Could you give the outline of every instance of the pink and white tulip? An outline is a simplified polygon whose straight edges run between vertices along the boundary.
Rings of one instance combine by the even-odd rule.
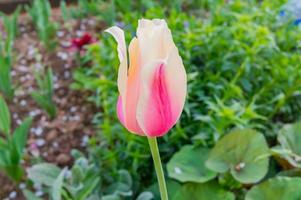
[[[120,94],[117,105],[117,111],[118,117],[121,122],[130,132],[144,136],[153,137],[163,136],[173,127],[181,115],[185,102],[187,86],[186,73],[180,56],[178,50],[173,41],[172,35],[165,21],[160,19],[148,20],[142,19],[138,21],[137,36],[132,39],[129,46],[129,60],[127,57],[127,49],[123,30],[115,26],[105,30],[114,37],[118,44],[118,55],[120,62],[118,77],[118,89]]]

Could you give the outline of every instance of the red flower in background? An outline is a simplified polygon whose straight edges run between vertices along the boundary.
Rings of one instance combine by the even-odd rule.
[[[81,37],[79,38],[73,38],[71,41],[71,47],[75,48],[80,51],[82,50],[84,46],[94,43],[96,40],[90,35],[92,34],[86,33]]]

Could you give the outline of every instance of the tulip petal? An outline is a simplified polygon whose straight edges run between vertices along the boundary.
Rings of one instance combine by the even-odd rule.
[[[122,97],[120,96],[119,95],[116,108],[117,112],[117,115],[120,122],[125,126],[125,120],[123,110],[122,101]]]
[[[165,76],[166,80],[167,88],[169,96],[172,100],[171,102],[172,104],[173,118],[174,116],[173,120],[177,121],[180,117],[181,114],[184,107],[187,91],[187,77],[184,65],[176,47],[171,50],[171,51],[167,59],[166,72]]]
[[[133,38],[129,46],[129,52],[130,64],[127,83],[126,104],[125,110],[126,116],[126,126],[128,130],[132,132],[140,135],[144,135],[142,130],[139,125],[136,118],[136,113],[139,94],[140,86],[140,72],[141,68],[140,59],[140,53],[139,46],[137,38]]]
[[[156,137],[163,136],[176,122],[178,120],[183,108],[184,103],[186,94],[186,74],[179,74],[183,70],[172,70],[177,73],[176,76],[180,78],[179,83],[177,83],[178,80],[174,79],[170,80],[170,73],[173,71],[167,71],[171,69],[167,64],[176,64],[172,62],[166,64],[165,61],[158,61],[149,64],[149,65],[144,67],[142,73],[143,87],[142,85],[137,111],[137,119],[140,126],[143,130],[146,135],[150,137]],[[178,66],[172,66],[175,68],[181,68],[182,64]],[[176,96],[176,92],[182,93],[177,95]],[[180,99],[171,99],[175,97]],[[174,87],[179,85],[179,88]]]
[[[138,21],[137,35],[141,52],[141,62],[142,66],[144,66],[149,63],[155,60],[161,60],[165,59],[168,55],[170,51],[170,49],[175,48],[175,47],[174,43],[172,39],[172,35],[165,21],[165,20],[158,19],[150,20],[144,19],[142,19]]]
[[[127,77],[128,69],[127,58],[127,51],[126,47],[125,38],[123,30],[116,26],[114,26],[112,27],[105,30],[105,31],[109,33],[113,36],[116,41],[118,45],[118,55],[120,63],[119,69],[118,72],[118,80],[117,80],[119,92],[120,93],[122,98],[123,112],[124,113],[125,106],[126,102],[126,97]]]

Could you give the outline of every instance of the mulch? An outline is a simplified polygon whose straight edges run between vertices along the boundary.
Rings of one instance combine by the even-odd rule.
[[[75,91],[70,88],[70,84],[73,82],[72,75],[72,71],[78,67],[74,60],[75,52],[70,49],[70,42],[72,38],[80,36],[86,32],[93,34],[100,32],[103,28],[103,24],[98,22],[95,18],[91,18],[76,20],[71,20],[66,23],[61,19],[59,9],[53,9],[53,20],[60,24],[60,28],[57,32],[58,47],[52,52],[46,51],[39,40],[36,32],[29,17],[24,14],[20,17],[19,26],[20,34],[15,42],[14,51],[15,58],[12,73],[14,85],[17,86],[15,96],[13,100],[9,105],[13,120],[13,128],[17,127],[26,117],[30,116],[34,119],[27,142],[27,148],[24,161],[24,166],[29,167],[36,160],[54,163],[60,166],[71,166],[73,161],[70,153],[72,149],[78,149],[84,151],[89,137],[95,135],[95,128],[92,122],[94,114],[99,111],[92,103],[87,101],[87,97],[91,94],[85,91]],[[52,67],[54,74],[54,82],[55,94],[54,98],[57,108],[57,117],[52,120],[46,114],[36,103],[31,96],[32,91],[36,90],[37,86],[33,75],[33,71],[43,66]],[[19,190],[20,185],[15,186],[2,174],[0,174],[0,200],[4,199],[10,195],[14,196],[15,190],[17,193],[16,197],[11,199],[25,199]]]

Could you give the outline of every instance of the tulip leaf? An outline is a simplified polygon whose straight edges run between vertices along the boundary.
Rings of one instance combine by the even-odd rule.
[[[280,144],[280,150],[282,150],[283,151],[278,151],[289,163],[295,167],[301,168],[301,122],[297,122],[299,123],[285,125],[280,131],[278,136],[278,140]]]
[[[262,179],[266,174],[268,170],[269,156],[269,149],[267,145],[266,141],[263,135],[253,130],[249,129],[237,129],[224,136],[215,146],[211,151],[209,155],[209,158],[206,163],[206,166],[210,169],[220,173],[224,173],[230,170],[230,172],[237,181],[244,183],[253,183],[258,181]]]
[[[0,94],[0,133],[5,133],[6,135],[6,136],[10,134],[11,118],[10,114],[9,109],[3,97]]]
[[[210,200],[234,200],[235,198],[233,194],[232,193],[222,189],[215,181],[210,181],[212,182],[202,183],[188,183],[183,185],[176,193],[173,199],[171,200],[186,200],[190,199],[197,200]]]
[[[216,176],[216,172],[214,172],[208,169],[204,164],[208,157],[209,151],[209,149],[205,148],[195,148],[191,145],[186,145],[178,152],[174,155],[167,165],[167,169],[169,176],[170,177],[175,179],[181,182],[193,182],[202,183],[212,179]]]
[[[301,198],[301,178],[278,177],[277,177],[276,178],[270,179],[260,184],[253,187],[247,194],[245,198],[245,200],[300,200]]]

